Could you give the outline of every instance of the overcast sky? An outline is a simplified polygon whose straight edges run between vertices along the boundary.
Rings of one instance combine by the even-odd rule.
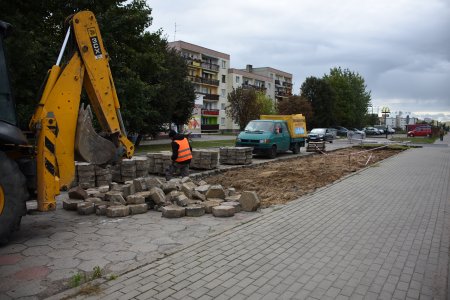
[[[153,22],[150,31],[161,28],[169,41],[180,40],[229,54],[232,68],[244,68],[248,64],[258,67],[271,67],[293,74],[294,93],[297,94],[306,77],[312,76],[321,77],[334,67],[342,67],[358,73],[365,79],[367,88],[371,93],[375,112],[387,105],[392,112],[408,112],[417,116],[450,121],[450,0],[343,0],[339,1],[311,0],[228,0],[224,1],[200,0],[191,1],[175,0],[146,0],[152,10]]]

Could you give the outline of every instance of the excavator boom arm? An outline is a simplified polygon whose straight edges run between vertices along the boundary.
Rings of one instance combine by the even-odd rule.
[[[30,128],[36,131],[39,143],[37,145],[38,169],[38,206],[41,211],[49,210],[54,208],[54,198],[62,187],[67,187],[73,180],[75,172],[74,164],[76,144],[84,145],[84,150],[88,153],[87,158],[107,152],[99,149],[93,139],[86,138],[93,130],[91,124],[87,131],[82,131],[79,118],[80,102],[81,91],[84,86],[92,107],[103,130],[111,136],[112,142],[105,140],[100,143],[106,148],[110,142],[112,149],[123,148],[122,154],[127,157],[131,157],[134,152],[134,146],[128,139],[120,115],[120,106],[108,61],[109,57],[104,47],[97,21],[93,13],[89,11],[82,11],[72,16],[70,20],[72,30],[78,47],[65,67],[53,66],[48,75],[46,83],[40,102],[30,123]],[[83,120],[91,120],[83,113]],[[49,180],[53,176],[57,180]],[[118,151],[113,150],[113,155]]]

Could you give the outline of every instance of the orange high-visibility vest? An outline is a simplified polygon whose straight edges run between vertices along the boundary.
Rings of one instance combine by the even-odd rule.
[[[192,159],[192,154],[190,150],[189,142],[188,142],[187,138],[182,139],[184,140],[174,140],[179,146],[178,152],[178,156],[176,160],[174,161],[178,162],[182,162],[187,160]]]

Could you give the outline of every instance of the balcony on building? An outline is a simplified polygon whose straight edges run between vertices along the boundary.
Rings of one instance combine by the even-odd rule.
[[[207,94],[203,93],[204,96],[203,97],[204,100],[209,100],[218,101],[219,99],[219,95],[217,94]]]
[[[278,80],[275,80],[275,85],[281,85],[280,80],[276,79]]]
[[[204,70],[205,69],[215,72],[218,72],[219,70],[219,66],[218,64],[210,63],[212,62],[202,61],[201,66]]]
[[[197,76],[194,76],[190,75],[189,78],[192,82],[200,83],[210,85],[219,86],[220,82],[219,80],[206,78],[201,77]]]
[[[207,116],[218,116],[219,114],[219,110],[217,109],[202,109],[201,112],[202,115]]]
[[[275,96],[278,97],[287,97],[291,96],[291,94],[284,91],[275,91]]]
[[[290,82],[285,82],[287,81],[283,82],[282,86],[283,84],[283,86],[288,88],[292,88],[293,84]]]
[[[259,86],[258,85],[254,85],[246,83],[243,83],[241,87],[244,89],[254,89],[260,91],[266,91],[267,88],[263,85]]]

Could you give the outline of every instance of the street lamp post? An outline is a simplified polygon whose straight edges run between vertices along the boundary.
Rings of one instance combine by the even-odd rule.
[[[381,113],[382,113],[384,117],[385,128],[386,136],[386,140],[388,137],[388,129],[386,121],[387,116],[389,116],[390,110],[388,107],[383,107]]]

